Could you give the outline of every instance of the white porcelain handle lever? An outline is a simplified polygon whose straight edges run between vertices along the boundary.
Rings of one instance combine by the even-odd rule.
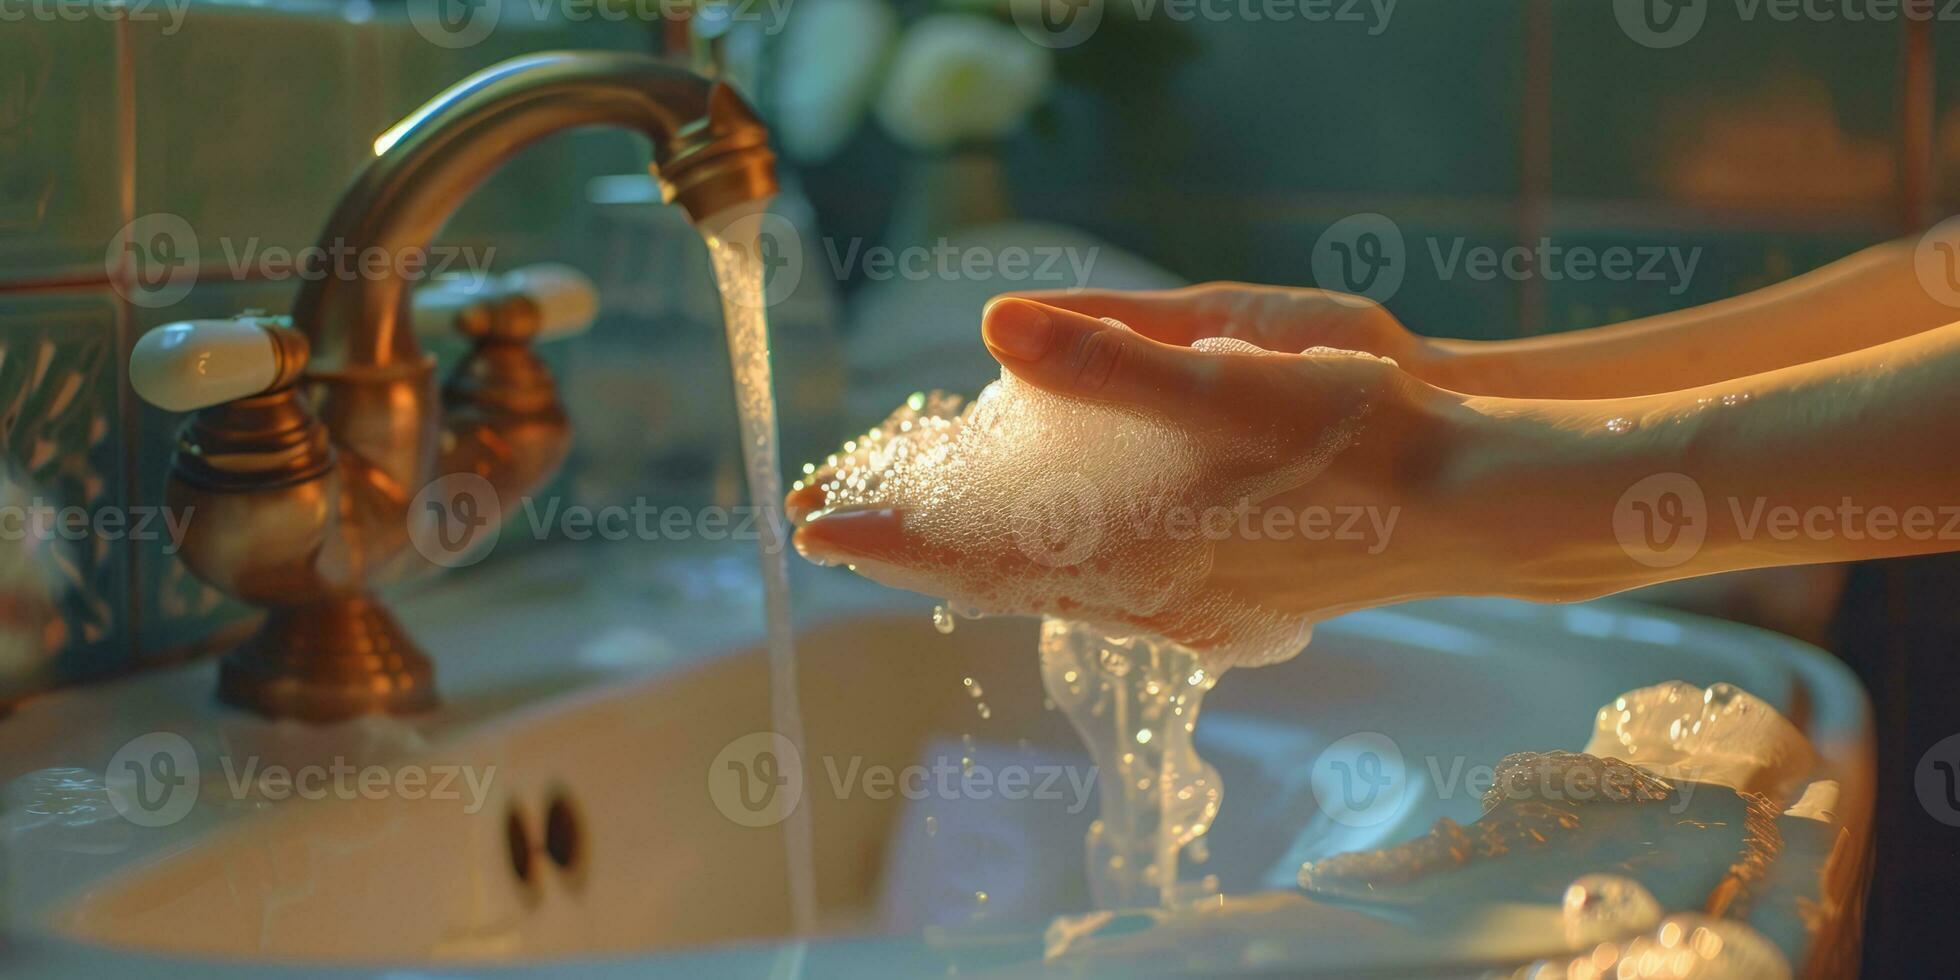
[[[292,341],[275,335],[275,331],[298,337],[273,318],[245,316],[228,320],[199,320],[171,323],[157,327],[140,336],[130,356],[130,381],[137,394],[151,404],[172,412],[188,412],[261,393],[297,373]],[[297,356],[303,364],[305,346],[300,342]]]
[[[538,312],[537,340],[547,340],[584,331],[598,315],[598,300],[595,285],[581,271],[563,264],[549,263],[527,266],[499,276],[438,282],[415,292],[413,303],[415,330],[422,335],[452,332],[463,312],[483,303],[497,303],[520,297],[529,301]]]

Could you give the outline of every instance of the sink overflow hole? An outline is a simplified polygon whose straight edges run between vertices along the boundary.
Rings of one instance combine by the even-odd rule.
[[[552,861],[562,869],[573,869],[578,865],[583,848],[582,833],[577,810],[566,797],[561,795],[553,798],[547,808],[545,827],[545,850]]]
[[[528,885],[532,883],[535,872],[532,846],[529,833],[522,816],[515,808],[506,813],[506,838],[512,869],[519,881]]]

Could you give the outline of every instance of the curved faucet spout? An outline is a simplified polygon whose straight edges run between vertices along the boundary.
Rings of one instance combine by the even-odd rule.
[[[269,715],[326,721],[374,711],[415,711],[435,703],[433,665],[373,596],[376,587],[452,564],[557,470],[570,447],[571,425],[548,366],[531,347],[552,318],[540,293],[487,296],[454,323],[473,342],[438,393],[434,365],[415,338],[407,259],[426,247],[460,204],[505,161],[531,143],[562,130],[599,124],[633,129],[651,139],[653,169],[666,197],[700,225],[777,189],[765,129],[731,88],[641,55],[606,51],[529,55],[480,71],[437,97],[376,141],[376,153],[337,205],[321,236],[320,255],[336,257],[332,273],[306,279],[290,318],[170,325],[168,341],[258,356],[258,370],[215,390],[232,401],[207,401],[213,385],[165,377],[150,387],[178,405],[203,406],[180,436],[166,498],[201,515],[183,542],[182,559],[200,578],[269,612],[258,634],[225,657],[219,673],[222,699]],[[360,276],[339,262],[355,255]],[[450,508],[464,534],[451,535]]]
[[[737,203],[769,197],[776,188],[766,131],[746,104],[727,86],[639,54],[619,52],[550,52],[516,58],[481,71],[437,96],[376,141],[376,156],[342,198],[320,238],[323,254],[386,255],[394,268],[398,258],[425,247],[462,202],[506,160],[536,140],[567,129],[596,125],[618,126],[645,133],[653,144],[653,169],[667,199],[679,204],[698,222]],[[294,323],[312,343],[314,374],[328,374],[419,363],[421,351],[410,329],[409,283],[393,274],[371,277],[321,276],[305,283],[292,310]]]

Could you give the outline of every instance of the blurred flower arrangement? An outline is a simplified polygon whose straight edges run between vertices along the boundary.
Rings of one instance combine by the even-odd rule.
[[[812,165],[829,159],[849,143],[868,114],[897,144],[930,156],[991,143],[1020,127],[1038,111],[1058,82],[1091,88],[1120,86],[1140,72],[1167,72],[1169,64],[1190,55],[1187,43],[1170,27],[1149,31],[1137,20],[1108,19],[1097,42],[1059,51],[1036,43],[1015,26],[1008,0],[805,0],[793,8],[772,59],[774,124],[784,150],[798,161]]]

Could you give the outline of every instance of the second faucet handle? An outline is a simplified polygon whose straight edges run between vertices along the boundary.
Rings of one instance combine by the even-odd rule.
[[[590,279],[576,269],[564,264],[549,263],[527,266],[497,277],[439,283],[415,292],[413,302],[415,331],[428,336],[455,329],[476,340],[547,340],[584,331],[598,315],[597,291]]]
[[[307,364],[309,349],[305,336],[292,328],[287,318],[246,314],[227,320],[218,319],[175,322],[153,328],[138,339],[129,357],[130,383],[139,396],[157,407],[174,412],[188,412],[274,390],[296,382]]]

